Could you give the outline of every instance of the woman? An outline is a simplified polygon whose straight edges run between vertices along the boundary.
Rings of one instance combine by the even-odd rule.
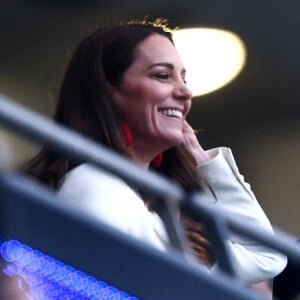
[[[179,182],[187,191],[201,190],[201,177],[205,179],[215,194],[214,205],[218,206],[237,218],[243,218],[256,225],[259,230],[272,231],[270,224],[250,189],[239,173],[229,148],[221,148],[204,151],[185,119],[191,107],[192,94],[185,84],[185,69],[172,41],[171,33],[163,26],[145,22],[103,27],[88,36],[79,46],[74,54],[68,67],[62,85],[55,117],[56,121],[89,137],[128,157],[145,168],[155,168],[159,172]],[[70,161],[43,150],[27,167],[27,172],[56,189],[62,198],[87,211],[108,224],[122,231],[163,250],[168,249],[168,238],[161,220],[155,212],[155,208],[149,208],[139,195],[122,180],[86,164],[77,165]],[[273,277],[284,268],[286,261],[284,257],[273,251],[248,239],[232,236],[228,243],[239,279],[245,284],[250,285]],[[213,271],[217,266],[210,254],[208,243],[196,222],[189,220],[185,224],[190,241],[196,256]]]

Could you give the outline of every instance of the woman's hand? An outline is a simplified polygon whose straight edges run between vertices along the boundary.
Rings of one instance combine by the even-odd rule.
[[[184,140],[184,142],[185,146],[189,149],[196,161],[198,166],[210,160],[209,156],[199,143],[194,131],[190,125],[189,125],[186,120],[183,128]]]

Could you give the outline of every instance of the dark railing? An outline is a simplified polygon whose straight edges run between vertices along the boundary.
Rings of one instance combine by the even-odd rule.
[[[168,253],[164,253],[111,229],[100,222],[71,207],[66,206],[48,189],[19,174],[12,174],[3,170],[0,177],[0,233],[11,236],[27,244],[88,273],[99,279],[104,280],[143,299],[192,299],[200,297],[204,299],[260,299],[253,292],[241,287],[234,275],[234,270],[224,242],[224,236],[229,232],[247,236],[283,253],[300,266],[300,247],[294,244],[294,237],[279,232],[274,235],[256,231],[252,225],[226,216],[214,208],[198,200],[202,197],[201,193],[189,195],[178,185],[155,173],[146,171],[102,146],[73,132],[34,112],[15,103],[4,97],[0,97],[0,123],[10,130],[52,150],[79,161],[90,162],[120,177],[130,184],[135,186],[158,205],[160,214],[165,224],[173,247]],[[197,218],[209,223],[209,233],[214,253],[220,265],[221,272],[212,278],[199,265],[192,263],[182,229],[175,220],[176,212],[183,208]]]

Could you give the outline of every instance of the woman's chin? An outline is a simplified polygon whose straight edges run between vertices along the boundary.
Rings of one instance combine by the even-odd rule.
[[[166,149],[169,149],[177,146],[183,143],[184,142],[184,138],[182,134],[178,135],[170,136],[169,137],[165,139],[163,144],[168,148]]]

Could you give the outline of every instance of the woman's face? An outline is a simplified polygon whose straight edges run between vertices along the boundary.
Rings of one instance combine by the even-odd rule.
[[[192,93],[186,86],[185,81],[185,70],[182,62],[173,44],[165,37],[154,33],[138,45],[136,51],[135,60],[125,73],[121,84],[113,90],[113,95],[124,121],[126,122],[131,129],[133,134],[133,146],[139,147],[145,151],[150,151],[157,148],[160,152],[183,142],[183,128],[185,118],[190,109]]]

